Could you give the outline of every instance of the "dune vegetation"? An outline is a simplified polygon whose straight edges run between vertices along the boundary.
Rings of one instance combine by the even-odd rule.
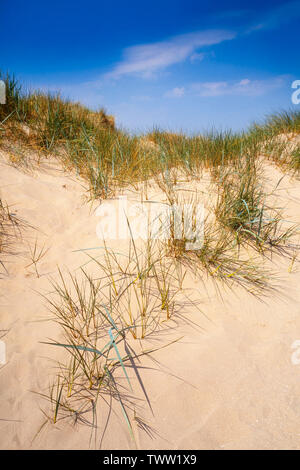
[[[292,176],[297,176],[300,169],[300,112],[284,112],[268,117],[265,122],[253,124],[246,132],[212,132],[190,136],[162,131],[157,129],[143,135],[132,135],[116,128],[113,118],[103,110],[92,111],[77,103],[73,103],[56,94],[25,92],[12,76],[1,74],[0,78],[6,82],[7,102],[0,107],[0,146],[9,156],[10,164],[22,168],[39,163],[41,159],[55,159],[67,171],[86,181],[90,200],[102,200],[118,194],[119,189],[151,181],[159,187],[170,207],[181,203],[176,182],[181,175],[193,182],[201,180],[203,173],[209,174],[212,199],[211,209],[205,224],[203,244],[200,249],[186,249],[186,239],[178,240],[172,230],[170,239],[166,242],[149,240],[142,246],[137,246],[131,238],[126,256],[121,259],[105,244],[103,260],[88,255],[99,275],[93,277],[83,266],[80,272],[66,277],[60,273],[59,281],[52,284],[54,295],[46,299],[54,319],[61,327],[64,340],[60,339],[51,343],[66,350],[66,363],[61,366],[48,397],[53,407],[52,421],[71,416],[76,420],[85,419],[87,411],[93,414],[100,393],[109,393],[120,402],[125,419],[132,434],[130,419],[115,376],[115,370],[122,373],[131,388],[125,365],[136,357],[126,342],[128,338],[142,340],[155,331],[176,314],[177,309],[185,299],[184,284],[185,273],[190,270],[201,276],[205,275],[230,288],[238,284],[254,296],[266,295],[273,289],[272,274],[264,269],[262,260],[275,252],[293,260],[299,248],[297,242],[298,227],[285,222],[280,209],[272,205],[272,195],[265,193],[261,161],[273,162]],[[0,203],[0,241],[3,250],[7,222],[13,219]],[[194,219],[198,199],[189,199]]]
[[[16,240],[20,235],[20,229],[23,224],[4,201],[0,199],[0,269],[0,276],[6,272],[5,262],[9,255],[15,253],[15,244]]]

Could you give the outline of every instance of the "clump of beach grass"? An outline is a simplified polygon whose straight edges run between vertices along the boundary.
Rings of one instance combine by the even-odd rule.
[[[291,237],[296,234],[297,229],[293,224],[289,224],[288,228],[284,229],[282,225],[283,217],[279,209],[268,206],[267,194],[264,192],[259,169],[256,162],[253,158],[244,158],[231,167],[226,168],[219,172],[218,194],[218,198],[215,210],[216,218],[222,225],[233,233],[237,244],[247,243],[261,252],[278,248],[283,249]]]
[[[47,299],[54,321],[61,326],[63,333],[63,342],[53,341],[46,343],[64,348],[69,359],[65,364],[59,364],[59,371],[56,380],[52,386],[49,393],[46,397],[53,404],[53,422],[71,415],[76,421],[85,419],[85,415],[92,411],[100,395],[109,393],[113,387],[113,376],[115,368],[119,365],[123,370],[127,382],[129,379],[124,364],[125,358],[121,352],[120,344],[125,338],[125,330],[119,328],[120,322],[114,320],[107,304],[101,293],[101,283],[93,280],[85,273],[84,280],[80,280],[70,274],[68,279],[64,278],[60,271],[60,283],[53,283],[55,298]]]
[[[278,112],[266,117],[265,121],[261,123],[254,123],[249,130],[249,135],[255,136],[260,141],[260,146],[261,154],[273,161],[285,171],[295,173],[297,174],[299,170],[298,160],[297,156],[299,152],[300,116],[300,112],[293,110],[284,111]]]
[[[104,258],[101,263],[97,258],[89,257],[89,262],[95,263],[99,276],[91,275],[81,267],[81,277],[70,274],[66,277],[59,271],[59,282],[53,282],[53,293],[51,297],[47,296],[46,300],[53,315],[53,319],[62,329],[63,341],[52,340],[44,343],[65,349],[68,361],[58,364],[58,372],[48,394],[42,394],[52,404],[52,423],[71,417],[76,421],[94,426],[98,400],[109,397],[119,403],[131,435],[133,434],[128,411],[133,402],[133,390],[126,366],[128,360],[132,364],[135,359],[144,354],[154,351],[142,349],[140,353],[135,353],[128,342],[128,337],[142,340],[151,331],[157,329],[157,323],[170,318],[173,299],[170,287],[170,273],[165,270],[163,258],[154,261],[149,250],[144,262],[134,246],[125,264],[117,258],[115,253],[104,246]],[[155,315],[150,307],[152,299],[157,311]],[[124,377],[120,383],[120,370]]]
[[[136,241],[130,231],[130,240],[124,253],[115,252],[103,242],[103,255],[99,257],[88,255],[89,259],[99,269],[99,278],[102,283],[102,292],[110,309],[114,313],[113,317],[115,322],[120,322],[121,328],[128,329],[128,333],[135,339],[142,339],[157,330],[163,321],[170,319],[179,301],[178,296],[180,281],[183,275],[179,276],[179,272],[172,260],[166,256],[166,246],[161,240],[149,237],[145,240]]]

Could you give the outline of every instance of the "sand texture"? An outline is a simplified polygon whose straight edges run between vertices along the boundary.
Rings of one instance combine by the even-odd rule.
[[[98,426],[97,431],[87,424],[66,419],[54,424],[48,421],[49,404],[40,394],[47,394],[57,366],[56,361],[64,358],[65,350],[41,343],[60,338],[61,331],[51,318],[45,298],[51,294],[51,279],[58,280],[58,265],[63,273],[80,272],[78,268],[88,260],[86,254],[77,250],[101,245],[95,230],[100,218],[95,213],[98,204],[88,202],[84,184],[80,179],[63,172],[58,165],[45,163],[38,169],[23,171],[8,164],[2,151],[0,165],[0,184],[1,196],[24,223],[20,238],[15,241],[15,253],[6,259],[6,270],[0,281],[0,330],[5,331],[6,363],[0,367],[0,448],[5,449],[83,449],[94,448],[113,449],[300,449],[299,411],[300,407],[300,363],[292,359],[294,342],[300,339],[300,272],[297,260],[292,267],[290,259],[275,254],[267,263],[275,274],[276,289],[264,297],[256,298],[238,286],[230,289],[204,278],[199,280],[190,272],[185,281],[194,304],[183,305],[174,317],[144,340],[144,346],[137,340],[130,339],[132,349],[155,348],[159,350],[136,361],[138,373],[128,365],[127,370],[133,385],[132,406],[128,412],[132,422],[134,441],[130,434],[119,403],[104,396],[98,403]],[[285,175],[276,192],[276,200],[289,220],[300,224],[300,181]],[[267,186],[274,188],[283,174],[271,164],[264,163],[263,168]],[[30,249],[36,243],[47,251],[38,264],[38,277],[30,259]],[[205,174],[195,185],[200,194],[207,195]],[[122,192],[134,201],[138,199],[140,193],[131,189]],[[150,186],[151,199],[160,200],[160,192]],[[120,251],[125,242],[112,241],[111,245]],[[106,203],[113,210],[117,198]],[[119,370],[120,380],[124,382],[123,372]]]

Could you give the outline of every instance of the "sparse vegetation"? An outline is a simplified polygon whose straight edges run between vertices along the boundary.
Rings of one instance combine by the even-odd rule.
[[[0,264],[2,272],[7,272],[5,265],[5,261],[8,255],[14,253],[13,244],[16,238],[20,234],[18,233],[20,222],[16,216],[4,202],[0,197]]]
[[[131,387],[125,364],[134,357],[127,347],[128,338],[142,340],[159,329],[163,323],[174,318],[183,298],[185,272],[190,269],[195,273],[205,273],[215,280],[231,285],[239,285],[258,296],[272,289],[272,275],[260,266],[264,254],[274,251],[289,253],[292,271],[298,246],[290,242],[298,229],[291,224],[283,230],[281,212],[270,204],[262,184],[260,156],[265,155],[285,170],[297,173],[300,168],[300,149],[299,144],[300,112],[286,112],[271,116],[264,124],[254,124],[248,132],[236,133],[226,132],[192,136],[163,132],[156,129],[143,136],[132,136],[115,128],[114,120],[102,110],[94,112],[77,103],[70,102],[55,94],[24,93],[14,77],[0,75],[6,82],[7,104],[0,107],[0,146],[11,149],[12,142],[19,154],[11,159],[11,163],[20,167],[27,158],[22,149],[33,150],[47,158],[56,157],[67,170],[75,172],[87,182],[91,199],[107,198],[123,187],[152,179],[165,196],[165,203],[170,211],[169,239],[165,242],[152,241],[151,236],[141,250],[131,238],[126,255],[121,256],[108,248],[104,239],[103,256],[99,258],[89,256],[89,261],[96,269],[97,275],[92,275],[82,268],[80,277],[71,275],[67,281],[60,272],[60,281],[54,284],[55,299],[47,298],[55,320],[63,329],[64,341],[51,341],[54,345],[65,348],[68,358],[67,363],[60,366],[56,381],[48,397],[53,406],[53,421],[69,415],[85,422],[86,413],[94,413],[100,395],[108,393],[119,401],[131,434],[131,425],[115,374],[115,369],[122,370],[125,382]],[[198,193],[192,193],[184,200],[177,186],[181,174],[185,175],[191,181],[199,180],[205,170],[210,176],[211,206],[207,215],[199,247],[192,248],[190,233],[195,233],[198,220],[197,206],[201,203]],[[17,222],[0,200],[0,256],[8,245],[7,227]],[[38,263],[46,253],[45,247],[39,248],[37,242],[30,251],[31,265],[39,278]],[[185,203],[190,206],[190,214],[176,212],[176,208]],[[176,217],[186,229],[179,237],[176,231]]]
[[[38,270],[38,264],[47,253],[49,249],[45,247],[45,245],[41,247],[38,246],[38,242],[36,238],[34,245],[33,246],[29,245],[29,256],[31,261],[32,262],[25,267],[26,268],[30,268],[28,267],[34,266],[36,276],[39,278],[40,274]]]
[[[299,139],[300,127],[300,112],[291,110],[279,112],[268,117],[265,122],[260,124],[256,123],[249,129],[249,134],[255,137],[260,143],[260,153],[273,161],[285,171],[291,172],[295,174],[299,172],[299,156],[300,143]]]
[[[146,249],[146,256],[131,245],[123,264],[112,251],[105,247],[105,254],[103,263],[90,256],[89,261],[96,264],[100,278],[91,277],[82,267],[80,279],[70,274],[67,280],[60,271],[60,283],[53,282],[54,295],[45,297],[55,321],[62,327],[64,342],[53,341],[45,343],[65,348],[69,361],[65,364],[60,364],[56,380],[51,386],[49,395],[43,395],[53,405],[53,415],[51,419],[55,424],[58,420],[72,416],[75,421],[92,422],[96,411],[96,405],[100,397],[107,394],[119,402],[132,435],[132,431],[127,409],[134,397],[124,393],[126,388],[133,393],[130,379],[126,367],[127,360],[132,362],[139,357],[152,351],[143,349],[137,353],[128,344],[128,334],[132,338],[143,338],[157,329],[162,321],[169,319],[171,315],[177,290],[173,289],[170,284],[172,277],[165,263],[162,255],[155,254],[148,241]],[[121,386],[115,375],[116,370],[122,370],[124,379]],[[178,279],[174,275],[173,284]]]

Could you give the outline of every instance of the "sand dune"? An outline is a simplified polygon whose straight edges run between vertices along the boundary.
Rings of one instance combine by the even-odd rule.
[[[8,274],[1,281],[0,315],[1,329],[8,330],[4,338],[7,350],[7,362],[0,370],[0,448],[5,449],[82,449],[100,447],[107,449],[128,449],[137,447],[143,449],[260,449],[299,449],[300,364],[292,360],[293,343],[300,338],[300,273],[297,260],[292,267],[289,258],[276,255],[267,262],[276,273],[279,290],[259,300],[237,286],[231,290],[220,285],[219,294],[212,282],[204,278],[200,280],[188,274],[191,295],[197,302],[194,307],[184,308],[159,331],[145,340],[146,347],[162,348],[137,362],[141,379],[151,405],[151,410],[133,369],[128,366],[128,373],[134,385],[134,405],[129,412],[132,419],[135,442],[131,438],[119,405],[115,401],[110,412],[109,397],[103,397],[98,412],[98,430],[91,435],[91,427],[65,420],[53,424],[47,422],[43,413],[49,411],[49,404],[38,393],[48,393],[50,383],[55,373],[57,360],[63,359],[66,351],[40,343],[61,334],[57,325],[51,321],[48,307],[42,294],[47,295],[52,291],[49,278],[58,279],[57,266],[65,273],[74,272],[86,261],[86,255],[78,250],[100,245],[95,229],[100,218],[95,215],[96,204],[87,203],[83,181],[63,172],[58,165],[46,163],[38,169],[25,172],[8,165],[4,151],[1,155],[0,185],[1,196],[26,224],[22,229],[22,239],[16,241],[16,255],[11,256],[7,264]],[[276,199],[289,220],[299,223],[300,181],[285,175],[276,192]],[[37,245],[48,250],[38,265],[39,278],[30,264],[30,249],[37,239]],[[264,162],[264,173],[269,187],[273,189],[282,176],[281,171]],[[138,192],[127,190],[123,193],[133,200],[138,197]],[[140,342],[132,339],[130,345],[139,351]],[[205,180],[198,182],[198,191],[205,191]],[[119,243],[115,241],[111,245],[120,248]]]

